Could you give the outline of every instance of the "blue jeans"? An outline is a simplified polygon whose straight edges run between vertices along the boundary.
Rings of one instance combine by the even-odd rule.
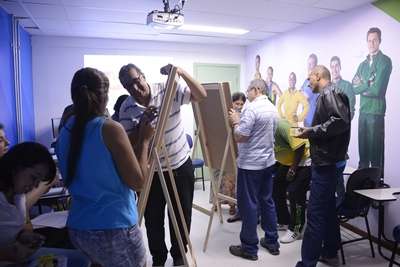
[[[335,194],[338,174],[340,173],[340,168],[337,168],[336,165],[329,165],[327,166],[312,166],[312,173],[310,193],[310,197],[308,205],[307,218],[307,225],[305,231],[301,249],[302,261],[297,263],[296,267],[315,267],[320,256],[323,256],[328,258],[335,257],[340,246],[340,233],[339,222],[336,213],[336,203]]]
[[[104,267],[143,267],[146,263],[146,252],[140,228],[136,225],[129,228],[98,230],[77,230],[69,229],[70,238],[73,245],[87,255],[92,261],[101,265]]]
[[[242,226],[240,234],[241,245],[243,250],[253,255],[257,254],[259,241],[257,233],[258,209],[260,207],[261,222],[261,226],[265,233],[265,239],[268,244],[279,246],[278,239],[277,228],[276,230],[277,222],[274,201],[273,202],[272,193],[273,185],[271,167],[260,170],[252,170],[238,169],[237,189],[237,198],[238,206],[242,220]]]

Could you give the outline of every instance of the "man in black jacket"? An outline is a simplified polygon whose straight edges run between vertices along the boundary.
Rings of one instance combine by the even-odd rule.
[[[314,93],[320,93],[317,101],[316,108],[311,127],[301,128],[299,138],[308,138],[310,142],[312,165],[312,173],[309,204],[308,202],[307,224],[302,245],[302,261],[298,262],[296,267],[315,267],[319,259],[335,266],[339,264],[337,255],[340,239],[340,229],[336,214],[335,195],[335,191],[338,177],[341,173],[342,168],[338,168],[345,160],[350,138],[350,124],[351,120],[350,113],[349,101],[346,95],[340,92],[331,82],[330,72],[326,67],[319,65],[314,68],[309,76],[310,86]]]

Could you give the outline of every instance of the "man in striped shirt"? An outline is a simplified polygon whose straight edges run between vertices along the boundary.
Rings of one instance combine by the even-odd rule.
[[[272,168],[275,163],[274,150],[274,134],[277,124],[278,114],[276,108],[263,93],[266,88],[264,80],[253,80],[250,84],[247,90],[247,96],[250,102],[240,115],[233,110],[230,111],[230,121],[234,128],[234,136],[235,140],[238,144],[238,156],[237,163],[238,167],[237,190],[237,198],[239,211],[243,221],[240,235],[241,245],[228,247],[232,255],[251,260],[257,260],[258,242],[273,255],[279,255],[279,247],[277,229],[277,223],[275,207],[272,195],[273,184],[272,175]],[[260,210],[261,220],[261,226],[266,235],[259,241],[257,234],[258,209]]]
[[[168,155],[168,160],[173,170],[177,189],[187,227],[190,231],[192,205],[194,186],[194,173],[192,163],[190,157],[190,150],[188,145],[180,111],[183,104],[188,104],[192,101],[199,101],[207,96],[205,89],[185,71],[181,68],[177,68],[177,73],[186,82],[187,86],[177,85],[177,90],[166,126],[165,131],[165,143]],[[135,151],[140,151],[140,147],[142,143],[138,125],[140,124],[143,113],[153,106],[159,111],[166,91],[165,84],[160,83],[149,86],[143,73],[138,67],[133,64],[129,64],[122,67],[119,74],[120,82],[130,95],[121,106],[120,111],[120,122],[128,133],[130,140]],[[164,225],[165,209],[166,201],[164,197],[161,185],[157,174],[154,175],[144,216],[150,252],[153,258],[153,266],[164,266],[167,258],[168,251],[164,240],[165,236]],[[171,243],[172,245],[170,251],[174,261],[174,266],[183,265],[183,261],[170,219],[169,224]],[[168,172],[165,169],[164,174],[167,184],[174,206],[176,206]],[[187,241],[180,220],[178,220],[180,232],[186,248]],[[167,166],[165,157],[161,157],[161,163],[164,169]],[[179,214],[177,208],[175,208],[175,214]]]

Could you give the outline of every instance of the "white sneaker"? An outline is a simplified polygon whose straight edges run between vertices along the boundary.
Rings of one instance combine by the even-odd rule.
[[[281,224],[277,224],[277,231],[286,231],[288,229],[288,225]]]
[[[301,236],[300,233],[294,232],[288,229],[285,234],[285,235],[280,238],[280,242],[283,243],[290,243],[295,241],[299,239],[300,239]]]

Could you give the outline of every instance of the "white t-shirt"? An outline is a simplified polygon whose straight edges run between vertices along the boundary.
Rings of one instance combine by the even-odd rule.
[[[13,244],[17,235],[23,228],[26,221],[26,198],[24,194],[18,195],[15,196],[15,205],[8,202],[4,194],[0,191],[0,247],[5,247]]]
[[[186,135],[181,116],[181,105],[190,103],[191,95],[190,88],[178,83],[177,85],[176,92],[169,116],[166,123],[165,134],[165,144],[168,154],[168,158],[172,169],[176,169],[183,165],[189,157],[190,153],[190,149],[187,143]],[[138,126],[141,116],[146,108],[135,101],[134,97],[130,96],[121,105],[119,116],[120,120],[119,121],[125,129],[128,134],[132,132]],[[149,105],[155,106],[159,112],[166,92],[165,84],[161,83],[151,85],[151,99]],[[161,162],[163,169],[167,165],[165,161],[164,155],[161,155]]]

